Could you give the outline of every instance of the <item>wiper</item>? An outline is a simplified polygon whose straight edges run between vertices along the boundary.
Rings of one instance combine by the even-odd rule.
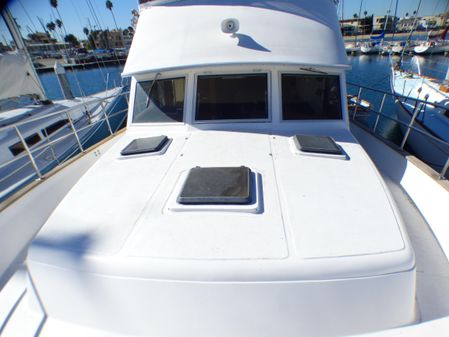
[[[162,74],[158,73],[157,73],[154,78],[152,83],[149,89],[147,94],[147,98],[145,108],[148,108],[150,101],[150,97],[154,86],[157,81],[157,78]]]
[[[329,74],[323,71],[317,70],[313,68],[309,67],[311,68],[300,68],[300,70],[306,71],[310,72],[315,73],[326,75],[327,75]]]

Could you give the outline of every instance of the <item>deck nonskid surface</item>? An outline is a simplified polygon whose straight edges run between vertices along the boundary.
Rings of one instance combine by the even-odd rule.
[[[429,331],[433,331],[436,335],[440,335],[449,326],[447,317],[449,313],[449,264],[427,224],[425,220],[402,188],[387,178],[386,182],[399,208],[415,251],[417,266],[417,299],[419,306],[420,320],[419,324],[374,334],[378,336],[401,336],[405,333],[409,336],[425,336]],[[57,320],[51,317],[44,319],[42,315],[37,315],[29,311],[28,304],[30,292],[25,292],[26,283],[23,269],[19,271],[2,290],[1,299],[9,298],[10,307],[7,311],[2,305],[2,336],[39,337],[70,336],[121,336],[90,328]],[[428,325],[430,320],[436,320],[429,329]]]

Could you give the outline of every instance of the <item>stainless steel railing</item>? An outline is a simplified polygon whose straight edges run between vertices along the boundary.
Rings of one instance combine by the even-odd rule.
[[[0,127],[0,143],[3,148],[1,153],[8,153],[8,146],[11,146],[11,142],[21,147],[21,153],[15,154],[10,158],[3,156],[0,160],[0,201],[5,199],[11,194],[36,179],[41,179],[44,175],[76,154],[85,152],[87,148],[100,141],[107,136],[115,134],[125,124],[128,110],[128,91],[120,90],[117,94],[105,97],[84,99],[80,104],[43,115],[26,118],[12,124]],[[56,120],[63,120],[67,122],[49,135],[43,126]],[[30,132],[39,133],[44,137],[39,136],[40,140],[34,144],[27,143],[27,136]],[[27,133],[20,130],[28,128]]]
[[[378,132],[380,120],[383,118],[397,124],[401,129],[405,130],[399,143],[395,145],[402,151],[406,145],[412,131],[417,133],[427,138],[436,144],[440,145],[444,148],[449,148],[449,143],[425,131],[417,126],[417,118],[419,114],[429,107],[446,111],[447,107],[427,100],[427,97],[423,100],[383,91],[365,86],[348,82],[348,91],[354,90],[357,93],[355,103],[353,106],[353,111],[350,111],[350,116],[352,121],[363,125],[369,129],[372,133],[387,139],[384,134]],[[398,119],[396,115],[390,112],[385,114],[384,110],[387,99],[391,99],[395,104],[399,101],[406,102],[414,107],[411,115],[410,122],[406,123]],[[449,169],[449,154],[439,173],[440,179],[444,179]],[[360,113],[362,109],[370,115],[375,117],[373,123],[366,122],[367,118],[360,118]],[[361,103],[363,99],[370,101],[370,107],[363,107]],[[371,100],[380,100],[379,109],[373,107],[377,105]]]

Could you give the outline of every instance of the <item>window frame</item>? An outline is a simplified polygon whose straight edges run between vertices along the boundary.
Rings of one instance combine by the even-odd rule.
[[[187,119],[186,115],[187,109],[187,104],[188,98],[187,100],[188,86],[188,74],[183,74],[178,76],[177,75],[167,76],[158,76],[157,81],[162,80],[169,80],[184,79],[184,93],[183,112],[183,116],[182,121],[166,122],[168,121],[160,122],[134,122],[135,112],[135,108],[137,91],[137,87],[139,83],[146,82],[150,82],[154,81],[155,77],[148,79],[135,79],[134,91],[132,99],[132,115],[130,118],[131,125],[141,126],[152,125],[181,125],[185,124]]]
[[[307,72],[284,71],[280,71],[278,75],[279,86],[279,119],[281,123],[302,123],[325,122],[338,122],[345,121],[345,112],[343,104],[342,90],[344,89],[342,86],[342,77],[340,73],[315,74]],[[338,78],[339,89],[340,105],[340,118],[330,119],[284,119],[283,102],[283,89],[282,76],[284,75],[312,76],[323,77],[330,76],[334,76]]]
[[[35,133],[29,135],[23,138],[28,148],[31,150],[33,146],[44,140],[39,132],[35,132]],[[19,141],[12,144],[8,146],[8,148],[15,158],[21,154],[27,150],[20,139]]]
[[[218,124],[241,123],[272,123],[272,75],[270,71],[252,71],[254,72],[248,71],[211,72],[197,73],[194,76],[194,80],[193,103],[191,115],[192,115],[192,124],[213,124],[218,123]],[[198,98],[197,91],[198,93],[198,81],[199,77],[216,76],[243,76],[245,75],[266,75],[267,87],[267,118],[254,119],[221,119],[201,120],[197,120],[196,117]]]

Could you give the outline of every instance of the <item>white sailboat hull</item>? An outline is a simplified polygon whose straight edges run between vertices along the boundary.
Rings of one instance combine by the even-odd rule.
[[[449,45],[443,44],[432,45],[426,44],[422,44],[414,47],[413,52],[414,50],[414,53],[422,55],[439,54],[449,51]]]
[[[364,54],[378,54],[382,52],[382,46],[378,44],[376,45],[369,45],[363,44],[361,47],[361,52]]]
[[[429,104],[420,103],[417,108],[421,110],[416,117],[413,125],[417,130],[411,130],[407,139],[407,145],[422,159],[437,170],[441,170],[444,166],[449,157],[449,147],[438,139],[449,142],[449,118],[445,109],[441,108],[437,108]],[[392,71],[392,91],[399,95],[408,96],[411,98],[422,99],[428,94],[428,102],[434,102],[444,105],[447,99],[447,94],[440,90],[441,85],[427,78],[398,71]],[[415,101],[406,99],[402,97],[398,97],[396,101],[396,108],[398,119],[402,122],[401,127],[404,135],[415,111]]]
[[[420,131],[412,130],[410,133],[407,140],[407,145],[423,160],[437,170],[441,170],[445,164],[449,157],[449,146],[439,141],[428,136],[432,131],[424,126],[423,124],[417,121],[412,125]],[[399,121],[405,123],[400,126],[404,134],[407,130],[407,126],[410,122],[412,117],[414,107],[397,101],[397,107],[396,109]]]

